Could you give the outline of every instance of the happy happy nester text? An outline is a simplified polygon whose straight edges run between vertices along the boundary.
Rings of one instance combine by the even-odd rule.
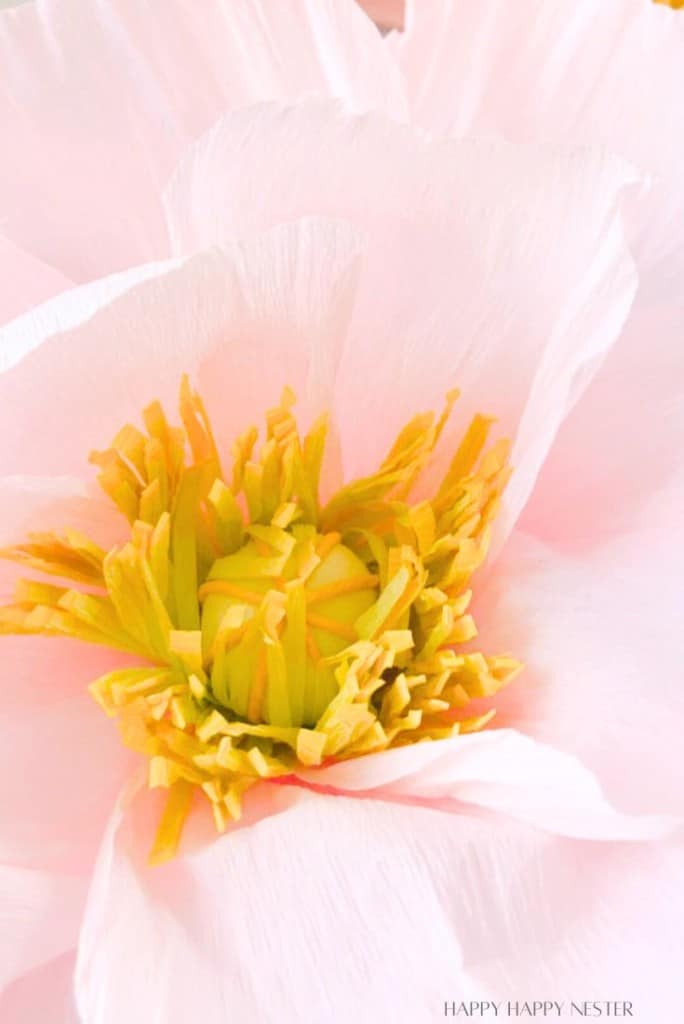
[[[503,1017],[554,1017],[571,1016],[588,1018],[607,1017],[633,1017],[631,1002],[617,1001],[598,1002],[594,1001],[569,1002],[547,1001],[516,1001],[510,1000],[505,1002],[481,1001],[460,1002],[452,1001],[444,1001],[444,1017],[481,1018],[486,1016]]]

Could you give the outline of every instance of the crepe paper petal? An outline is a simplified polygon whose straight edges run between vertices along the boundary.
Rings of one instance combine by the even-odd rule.
[[[72,950],[19,977],[0,996],[0,1014],[2,1018],[15,1024],[43,1024],[47,1019],[53,1024],[82,1024],[77,1014],[73,990],[73,978],[76,952]]]
[[[680,540],[682,502],[672,491],[653,512],[654,522],[632,531],[559,550],[528,535],[515,533],[495,570],[479,591],[473,608],[482,631],[478,641],[503,651],[524,636],[527,669],[510,690],[497,698],[497,720],[577,757],[599,779],[611,801],[633,814],[659,812],[681,816],[684,809],[684,766],[677,755],[684,705],[677,667],[684,653],[679,610],[684,548]],[[661,513],[666,523],[657,524]]]
[[[0,225],[10,241],[79,283],[170,254],[160,197],[182,149],[227,110],[276,97],[291,101],[310,94],[339,97],[352,110],[380,109],[393,116],[406,116],[406,106],[399,71],[385,52],[378,30],[351,0],[287,0],[274,5],[268,0],[203,0],[201,16],[194,5],[181,0],[141,4],[134,0],[92,3],[87,0],[42,0],[0,14],[0,120],[3,125],[3,159],[0,168]]]
[[[78,938],[79,928],[89,883],[87,876],[59,874],[1,864],[0,869],[0,904],[2,908],[2,923],[0,947],[0,992],[15,978],[25,971],[32,970],[74,948]]]
[[[517,440],[513,458],[516,471],[509,491],[502,538],[524,504],[558,427],[616,339],[629,312],[636,285],[631,259],[625,247],[619,203],[637,180],[633,171],[617,161],[586,151],[575,153],[483,141],[426,141],[411,129],[375,115],[354,119],[333,103],[318,100],[287,107],[271,104],[227,115],[185,154],[165,198],[175,253],[182,255],[313,212],[340,214],[364,231],[367,241],[359,288],[336,391],[336,417],[339,422],[345,472],[350,478],[374,467],[405,420],[405,409],[435,408],[450,385],[462,390],[453,425],[444,432],[448,444],[478,410],[492,411],[503,434]]]
[[[11,320],[29,308],[40,304],[72,286],[70,280],[65,276],[19,248],[0,234],[0,275],[3,285],[0,302],[0,325]]]
[[[0,416],[4,440],[0,461],[3,473],[72,475],[84,472],[84,446],[104,448],[126,419],[134,419],[155,397],[167,406],[174,402],[182,374],[189,373],[205,397],[219,436],[228,449],[243,428],[278,400],[285,379],[296,389],[306,413],[316,415],[328,406],[354,297],[362,241],[357,231],[342,222],[313,220],[277,227],[273,231],[220,252],[205,253],[178,266],[146,267],[63,296],[9,326],[0,336],[0,352],[6,344],[17,353],[12,365],[0,376]]]
[[[652,181],[651,193],[638,212],[636,252],[644,301],[678,300],[684,268],[684,158],[681,145],[681,96],[684,89],[684,20],[680,13],[646,0],[607,0],[598,6],[590,0],[574,3],[570,14],[564,0],[524,0],[513,5],[504,0],[469,3],[458,0],[406,0],[406,32],[393,34],[385,41],[402,68],[414,120],[437,134],[501,136],[511,139],[602,146],[632,161]]]
[[[684,434],[684,305],[635,309],[620,339],[599,374],[562,427],[536,485],[534,498],[524,515],[522,527],[559,550],[573,552],[624,534],[632,534],[635,554],[639,557],[648,547],[638,540],[640,531],[661,528],[672,531],[671,550],[679,550],[677,538],[684,516],[684,457],[679,440]],[[613,577],[602,576],[609,585]]]
[[[379,797],[421,800],[450,800],[478,806],[517,818],[553,834],[577,838],[608,840],[644,840],[660,838],[674,832],[680,826],[680,819],[664,816],[632,816],[621,814],[607,803],[595,778],[573,757],[512,730],[502,729],[378,753],[372,759],[343,762],[315,772],[298,773],[298,777],[317,787],[329,787],[343,793],[360,792]]]
[[[403,804],[272,787],[298,796],[287,810],[242,827],[161,868],[145,868],[145,840],[136,834],[134,814],[112,824],[102,850],[80,945],[77,978],[78,1006],[88,1024],[106,1024],[158,1014],[166,1024],[182,1024],[195,1013],[216,1024],[228,1015],[241,1019],[357,1020],[362,1024],[375,1024],[391,1005],[410,1021],[427,1021],[444,1013],[444,999],[515,999],[517,991],[549,990],[558,999],[575,999],[584,991],[599,999],[623,998],[665,1013],[681,953],[682,861],[680,850],[639,844],[568,842],[501,818],[490,821]]]

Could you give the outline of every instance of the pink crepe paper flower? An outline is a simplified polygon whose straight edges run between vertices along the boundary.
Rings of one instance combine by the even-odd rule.
[[[656,116],[675,117],[673,86],[682,73],[669,12],[632,2],[578,11],[570,45],[558,4],[530,4],[527,46],[515,50],[520,18],[490,5],[445,4],[384,40],[350,1],[163,5],[45,3],[2,14],[0,38],[5,76],[0,95],[7,150],[1,165],[5,319],[56,295],[7,325],[0,337],[0,544],[15,558],[0,569],[3,605],[14,601],[17,578],[37,580],[0,621],[3,638],[0,863],[6,926],[0,948],[0,1016],[11,1021],[184,1024],[189,1020],[433,1020],[451,1000],[629,999],[637,1021],[666,1020],[681,949],[681,854],[671,835],[681,814],[682,766],[672,762],[682,722],[675,589],[681,574],[681,460],[671,440],[682,427],[682,310],[670,285],[683,251],[672,224],[682,198],[670,136]],[[413,728],[467,717],[479,731],[365,753],[352,745],[373,734],[375,751],[396,726],[407,647],[381,670],[386,704],[349,700],[369,727],[351,739],[347,756],[253,744],[251,774],[243,766],[248,744],[224,745],[225,773],[244,779],[278,755],[286,768],[245,791],[240,821],[212,820],[222,792],[204,788],[222,737],[207,735],[208,750],[151,750],[129,733],[132,754],[87,689],[113,670],[127,686],[149,653],[150,635],[121,651],[51,635],[86,614],[73,592],[102,593],[92,541],[115,556],[133,536],[147,553],[130,570],[138,581],[147,563],[181,581],[166,607],[183,682],[154,720],[196,740],[195,720],[214,701],[225,720],[272,726],[280,711],[220,694],[176,602],[218,596],[200,587],[225,581],[187,541],[201,532],[172,489],[163,501],[150,485],[166,479],[181,442],[188,462],[210,463],[215,509],[231,503],[231,446],[293,390],[302,431],[329,422],[321,484],[322,506],[341,486],[375,472],[403,427],[418,413],[439,412],[455,386],[461,393],[433,451],[428,420],[399,446],[398,490],[421,468],[413,498],[392,492],[394,520],[361,543],[362,564],[319,585],[375,580],[374,603],[401,569],[431,557],[423,526],[397,502],[426,511],[474,414],[496,416],[495,434],[512,440],[510,483],[500,458],[502,500],[488,562],[472,579],[477,639],[454,635],[455,611],[444,635],[434,633],[440,588],[392,624],[394,634],[423,621],[436,651],[521,658],[527,670],[499,693],[458,706],[457,693],[417,692]],[[263,488],[270,464],[251,457],[242,522],[285,532],[306,523],[307,485],[286,485],[296,442]],[[153,868],[146,861],[167,795],[197,755],[196,803],[166,823],[184,825],[176,858]],[[204,403],[181,391],[186,431],[155,478],[157,446],[140,447],[141,413],[158,399],[172,423],[184,374]],[[487,538],[481,527],[495,506],[479,503],[469,524],[454,524],[454,503],[489,479],[477,452],[442,510],[458,553]],[[107,622],[109,632],[152,629],[135,583]],[[260,633],[273,652],[298,613],[277,594]],[[354,491],[335,530],[346,545],[368,528],[366,498]],[[170,509],[179,525],[166,564],[144,545]],[[646,32],[660,47],[640,82],[625,78],[637,42]],[[222,594],[221,619],[250,604],[246,576],[233,574]],[[269,419],[273,438],[291,438],[290,396]],[[384,546],[413,552],[382,576],[377,551]],[[581,101],[573,84],[583,43],[591,87]],[[266,559],[277,537],[256,532],[249,558]],[[606,143],[640,170],[598,150],[539,143]],[[93,448],[111,498],[104,498],[87,459]],[[332,597],[333,625],[360,628]],[[510,75],[486,67],[516,50]],[[330,735],[303,711],[302,731]],[[72,571],[56,583],[32,570]],[[449,60],[466,43],[473,60]],[[112,687],[96,694],[115,711]],[[176,567],[197,569],[194,587]],[[276,653],[265,680],[279,679]],[[251,688],[264,672],[244,669]]]

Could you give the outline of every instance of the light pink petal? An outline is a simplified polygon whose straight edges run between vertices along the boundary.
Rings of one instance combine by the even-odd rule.
[[[657,525],[678,531],[672,538],[673,550],[679,548],[684,510],[684,454],[681,441],[684,436],[684,306],[634,311],[620,340],[599,373],[561,429],[522,520],[522,527],[556,547],[573,550],[624,532]]]
[[[610,800],[631,813],[672,813],[681,817],[684,810],[684,767],[679,753],[684,722],[684,703],[680,669],[684,656],[681,622],[681,582],[684,572],[681,528],[683,507],[679,505],[679,528],[654,527],[562,553],[524,534],[515,533],[474,606],[480,629],[479,643],[486,649],[513,650],[526,662],[526,670],[496,702],[501,710],[497,720],[580,758],[601,782]]]
[[[2,637],[2,701],[0,705],[0,865],[11,865],[40,881],[43,872],[53,868],[60,877],[88,872],[120,784],[130,768],[132,757],[122,746],[115,726],[104,716],[87,691],[87,685],[103,673],[130,660],[111,651],[80,645],[65,638]],[[0,546],[18,542],[31,530],[74,528],[109,547],[122,538],[122,518],[109,504],[89,493],[79,482],[63,478],[40,479],[0,477]],[[12,600],[16,578],[25,574],[14,563],[0,562],[0,602]]]
[[[144,868],[129,815],[113,828],[101,854],[81,941],[77,979],[78,1006],[87,1024],[113,1024],[138,1019],[180,1024],[196,1018],[214,1024],[227,1020],[350,1021],[372,1024],[389,1016],[419,1024],[444,1016],[444,999],[515,999],[542,989],[557,998],[625,998],[661,1010],[681,952],[682,864],[668,849],[570,842],[499,820],[483,820],[405,805],[301,792],[299,800],[287,810],[222,837],[192,855],[156,869]]]
[[[0,522],[0,546],[8,546],[24,539],[31,532],[39,532],[49,527],[59,531],[68,527],[87,534],[102,546],[110,547],[124,539],[127,525],[119,512],[101,491],[77,478],[61,477],[34,478],[24,476],[0,477],[0,504],[2,511]]]
[[[405,108],[399,72],[386,54],[376,29],[351,0],[289,0],[275,4],[265,0],[203,0],[201,14],[188,0],[168,0],[142,4],[137,1],[43,0],[0,15],[0,122],[3,126],[3,158],[0,164],[0,222],[8,238],[77,281],[89,280],[129,265],[167,256],[169,246],[159,198],[182,148],[207,129],[223,111],[268,98],[293,99],[312,93],[339,97],[354,110],[378,108],[400,116]]]
[[[10,368],[43,342],[46,336],[67,331],[92,317],[100,307],[107,304],[136,285],[178,266],[180,262],[168,260],[134,267],[86,285],[71,288],[21,314],[0,329],[0,372]]]
[[[128,524],[116,508],[93,483],[85,485],[81,480],[63,477],[35,478],[18,477],[0,477],[0,547],[11,546],[26,539],[29,533],[51,529],[59,533],[66,529],[74,529],[90,537],[103,548],[108,549],[125,541],[129,535]],[[14,600],[17,581],[26,575],[24,568],[16,563],[0,559],[0,604],[8,604]]]
[[[141,281],[125,292],[114,282],[109,306],[104,284],[93,288],[102,308],[94,314],[91,294],[82,305],[85,321],[77,322],[73,295],[12,327],[53,322],[62,335],[29,335],[15,346],[0,382],[8,445],[2,455],[18,469],[39,468],[55,476],[41,478],[18,474],[0,480],[3,511],[2,540],[15,540],[33,527],[75,527],[110,543],[118,525],[101,501],[65,473],[84,464],[90,444],[103,442],[127,415],[134,416],[151,397],[174,398],[182,370],[193,370],[217,416],[217,427],[233,426],[221,434],[227,444],[246,420],[235,420],[238,396],[251,421],[267,402],[275,401],[286,379],[299,387],[305,405],[314,406],[331,387],[353,297],[359,236],[343,225],[310,223],[288,226],[224,254],[216,253]],[[55,872],[57,889],[61,874],[77,877],[88,874],[107,817],[132,761],[113,727],[87,693],[87,684],[120,662],[108,651],[74,646],[73,642],[22,637],[3,640],[3,698],[0,715],[0,861],[33,872]],[[81,901],[55,913],[49,877],[45,889],[22,903],[28,937],[11,950],[19,958],[6,969],[17,974],[73,945]],[[49,924],[54,916],[68,929],[66,935]]]
[[[0,709],[0,728],[3,740],[0,750],[0,862],[74,872],[87,872],[116,795],[133,762],[131,754],[122,746],[116,727],[103,714],[87,691],[88,684],[105,672],[126,662],[109,651],[74,645],[73,641],[30,637],[4,638],[2,645],[3,700]]]
[[[343,223],[308,221],[281,227],[261,237],[192,259],[178,267],[130,275],[128,291],[121,292],[122,277],[113,277],[111,292],[102,281],[71,299],[68,295],[14,324],[4,332],[8,345],[20,355],[0,377],[1,469],[8,474],[78,475],[87,470],[87,455],[92,448],[106,446],[126,420],[138,422],[142,410],[152,399],[160,398],[173,418],[182,374],[188,372],[206,401],[217,435],[227,448],[246,427],[259,420],[264,408],[278,401],[284,384],[294,386],[305,414],[328,404],[353,303],[360,243],[358,233]],[[84,320],[76,320],[79,304],[84,310]]]
[[[88,879],[84,876],[60,874],[0,864],[0,993],[15,978],[72,949],[77,941],[82,913],[88,888]]]
[[[679,12],[642,0],[579,0],[570,10],[564,0],[483,0],[474,4],[460,0],[408,0],[405,32],[388,40],[404,71],[414,118],[430,130],[458,135],[502,135],[511,139],[601,145],[629,159],[652,178],[651,196],[640,208],[638,258],[645,275],[644,286],[649,295],[679,294],[684,270],[684,150],[681,145],[682,123],[681,97],[684,92],[684,20]]]
[[[0,293],[0,324],[7,322],[32,306],[39,304],[70,287],[72,283],[65,276],[19,248],[0,234],[0,279],[2,286]]]
[[[18,979],[0,996],[0,1018],[14,1024],[83,1024],[77,1014],[73,993],[73,975],[75,960],[74,952],[70,952],[52,960]]]
[[[175,252],[180,255],[307,214],[340,215],[365,229],[370,242],[336,396],[346,470],[350,476],[376,465],[393,435],[413,412],[441,405],[446,390],[457,385],[464,392],[455,421],[461,426],[476,409],[497,415],[502,434],[519,435],[510,501],[511,519],[523,503],[560,422],[623,325],[636,286],[631,261],[625,249],[617,206],[622,188],[634,178],[621,164],[592,152],[573,153],[492,142],[428,142],[410,129],[375,115],[352,119],[335,105],[319,100],[289,108],[267,105],[229,114],[186,154],[166,196],[166,203]]]
[[[58,532],[70,527],[85,534],[107,549],[125,540],[127,523],[115,507],[94,484],[86,484],[81,480],[65,477],[32,478],[22,476],[0,477],[0,547],[11,546],[26,539],[29,533],[53,529]],[[13,602],[17,580],[26,574],[21,565],[0,559],[0,605]]]
[[[401,748],[377,754],[370,758],[347,761],[321,770],[301,773],[300,777],[314,786],[332,787],[335,791],[367,793],[388,799],[405,798],[423,801],[441,801],[446,809],[451,802],[470,804],[513,817],[553,834],[572,838],[634,840],[658,838],[670,834],[679,824],[678,820],[661,817],[632,817],[620,813],[607,803],[596,780],[578,760],[511,730],[493,730],[429,744]]]
[[[104,716],[86,690],[89,682],[123,662],[110,652],[79,648],[69,641],[4,637],[2,645],[3,698],[0,713],[0,903],[2,920],[0,950],[0,987],[47,960],[74,947],[87,894],[89,877],[108,817],[123,782],[132,769],[133,757],[122,745],[115,726]]]

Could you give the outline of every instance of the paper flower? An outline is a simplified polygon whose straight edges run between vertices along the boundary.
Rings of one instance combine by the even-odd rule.
[[[9,84],[0,100],[10,142],[2,172],[8,317],[53,294],[57,297],[6,325],[0,339],[0,519],[3,677],[0,844],[7,938],[0,949],[0,1014],[12,1022],[247,1020],[432,1021],[463,1001],[629,1000],[636,1020],[664,1019],[679,955],[681,861],[676,842],[682,779],[670,757],[681,726],[673,620],[682,504],[671,440],[681,423],[680,316],[662,268],[682,254],[664,234],[672,193],[659,181],[645,194],[639,153],[448,138],[449,124],[426,136],[393,47],[351,2],[140,6],[121,3],[25,6],[0,20]],[[653,75],[679,73],[668,51]],[[670,15],[649,5],[646,25]]]

